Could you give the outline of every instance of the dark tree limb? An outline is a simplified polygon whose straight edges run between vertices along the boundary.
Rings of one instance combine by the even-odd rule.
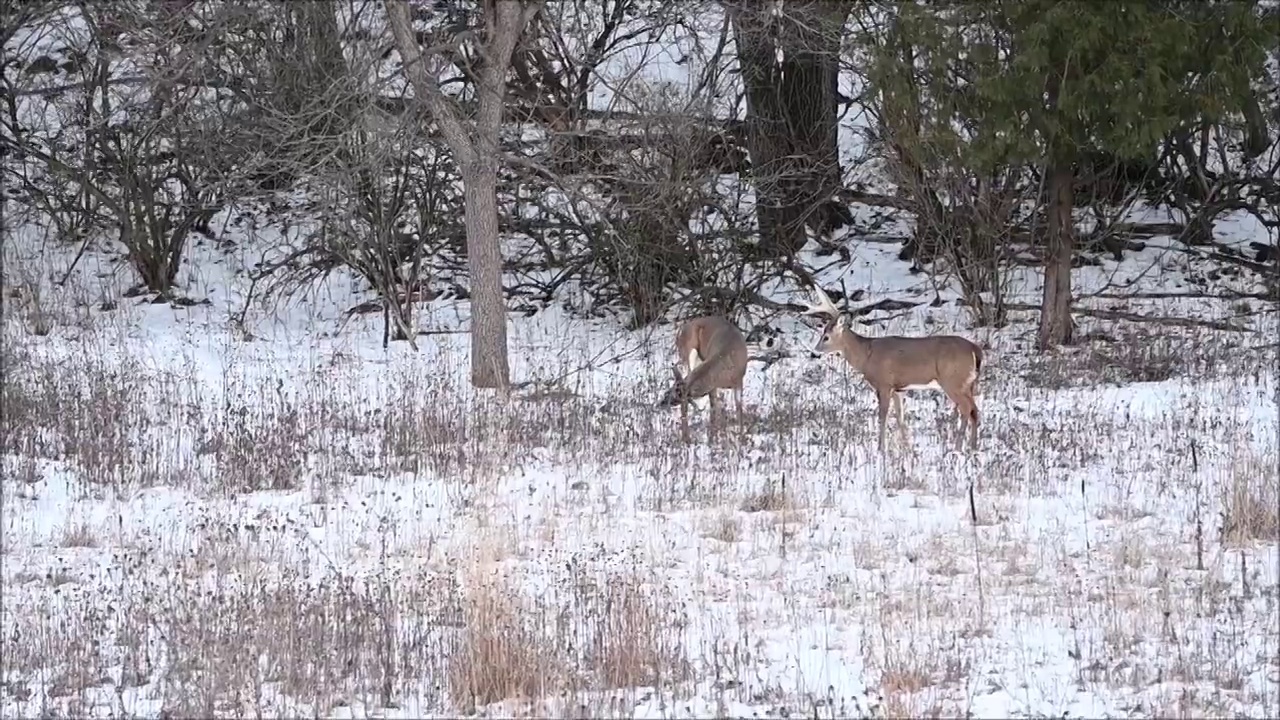
[[[1126,311],[1073,307],[1072,312],[1079,315],[1108,320],[1119,320],[1142,323],[1149,323],[1167,326],[1201,328],[1228,331],[1255,333],[1255,330],[1223,321],[1161,316],[1150,316]],[[1041,306],[1022,303],[1008,304],[1008,309],[1012,311],[1039,311]]]

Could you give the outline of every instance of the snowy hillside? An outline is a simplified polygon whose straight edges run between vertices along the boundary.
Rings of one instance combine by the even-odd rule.
[[[178,308],[118,298],[120,277],[104,254],[87,258],[64,293],[48,287],[70,258],[23,255],[21,238],[6,245],[5,411],[16,452],[4,457],[5,704],[13,714],[160,714],[449,715],[504,701],[494,713],[686,716],[959,714],[990,716],[1273,714],[1277,708],[1276,377],[1267,335],[1099,322],[1085,327],[1114,337],[1046,360],[1028,359],[1029,324],[986,335],[968,331],[952,303],[898,317],[875,333],[956,331],[984,342],[982,451],[968,459],[949,451],[949,407],[925,392],[906,401],[912,447],[875,455],[874,396],[837,360],[807,358],[813,331],[793,326],[782,337],[792,357],[749,369],[745,435],[707,439],[700,419],[695,444],[681,446],[673,413],[651,407],[666,382],[673,328],[627,334],[608,321],[574,322],[555,310],[511,319],[514,378],[534,383],[506,405],[467,388],[465,334],[429,335],[416,355],[401,342],[382,352],[378,320],[360,315],[343,326],[340,312],[360,298],[338,281],[306,302],[250,311],[251,342],[231,331],[245,283],[229,258],[194,255],[185,291],[210,303]],[[863,244],[848,275],[875,296],[911,297],[916,281],[886,249]],[[422,310],[423,329],[465,328],[466,302],[443,301]],[[1166,299],[1167,313],[1227,317],[1245,303]],[[1078,285],[1178,261],[1153,248]],[[1105,382],[1108,366],[1168,373],[1159,382]],[[47,335],[32,334],[35,313],[51,325]]]

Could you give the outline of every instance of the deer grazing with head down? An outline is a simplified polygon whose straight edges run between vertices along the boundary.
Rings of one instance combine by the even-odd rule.
[[[687,406],[690,400],[710,395],[711,419],[714,423],[717,407],[717,390],[730,389],[736,398],[738,424],[741,425],[743,417],[743,382],[748,362],[748,348],[742,332],[726,318],[717,315],[699,317],[687,321],[678,331],[675,343],[679,361],[672,369],[676,385],[659,400],[659,405],[668,407],[680,404],[681,410],[682,438],[688,442]],[[681,374],[679,364],[685,365],[685,375]]]
[[[869,337],[858,334],[822,289],[815,284],[813,294],[816,304],[810,304],[803,314],[823,314],[829,318],[813,351],[823,354],[839,352],[854,370],[861,374],[877,395],[879,419],[878,449],[883,453],[887,418],[890,404],[894,405],[901,442],[907,443],[899,392],[905,389],[942,389],[960,414],[962,432],[968,424],[971,448],[976,448],[979,416],[974,396],[983,358],[982,348],[967,339],[953,335],[914,337],[893,336]],[[963,431],[956,446],[961,447],[964,439]]]

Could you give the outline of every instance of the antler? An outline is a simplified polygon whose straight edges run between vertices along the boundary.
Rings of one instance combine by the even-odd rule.
[[[828,317],[823,326],[817,333],[813,349],[816,351],[825,336],[839,326],[843,327],[847,326],[847,320],[825,292],[818,284],[814,282],[812,296],[817,304],[806,303],[809,307],[801,314],[808,315],[820,314]]]
[[[821,287],[815,283],[813,287],[812,297],[818,304],[806,303],[809,307],[801,313],[807,315],[820,314],[828,316],[831,321],[835,321],[841,317],[841,313]]]

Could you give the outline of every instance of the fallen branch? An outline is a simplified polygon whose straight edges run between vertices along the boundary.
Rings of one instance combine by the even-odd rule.
[[[893,311],[910,309],[925,304],[926,300],[917,302],[900,300],[892,298],[886,298],[850,311],[850,314],[859,317],[863,316],[875,311],[880,310],[892,312]]]
[[[872,207],[887,207],[902,210],[915,211],[915,203],[908,198],[900,196],[892,196],[849,189],[839,192],[839,198],[847,204],[860,204]]]
[[[1111,225],[1110,234],[1117,236],[1126,236],[1144,238],[1149,238],[1159,236],[1179,237],[1185,230],[1185,224],[1173,222],[1163,223],[1159,222],[1153,223],[1144,223],[1122,222]]]
[[[1246,299],[1269,300],[1274,299],[1274,295],[1269,293],[1248,293],[1231,290],[1227,290],[1221,293],[1197,292],[1156,292],[1127,294],[1123,293],[1108,293],[1104,292],[1081,295],[1080,298],[1094,298],[1120,300],[1141,299],[1176,299],[1180,298],[1195,299],[1233,300]]]
[[[694,297],[724,301],[735,299],[743,300],[747,303],[769,310],[795,312],[802,312],[807,307],[793,303],[779,303],[764,296],[754,289],[746,288],[737,290],[716,286],[703,286],[702,288],[690,292],[680,299],[680,302],[685,302]]]
[[[1080,308],[1073,310],[1080,314],[1100,319],[1121,320],[1133,322],[1151,322],[1164,325],[1187,327],[1201,327],[1218,330],[1245,332],[1257,332],[1252,329],[1217,320],[1202,320],[1190,318],[1167,317],[1159,316],[1146,316],[1131,312],[1111,310]]]
[[[780,352],[774,352],[776,353],[748,356],[748,362],[759,362],[763,364],[763,369],[767,369],[773,364],[790,356]]]
[[[1198,257],[1204,259],[1210,259],[1232,264],[1250,269],[1265,275],[1269,275],[1276,272],[1275,264],[1262,263],[1216,250],[1205,252],[1195,247],[1187,247],[1170,246],[1166,249]]]
[[[1120,320],[1132,322],[1146,322],[1162,325],[1180,327],[1197,327],[1217,330],[1256,333],[1253,329],[1215,320],[1204,320],[1188,318],[1143,315],[1126,311],[1073,307],[1072,312],[1078,315],[1109,320]],[[1011,303],[1006,305],[1007,309],[1013,311],[1039,311],[1041,306],[1022,303]]]

